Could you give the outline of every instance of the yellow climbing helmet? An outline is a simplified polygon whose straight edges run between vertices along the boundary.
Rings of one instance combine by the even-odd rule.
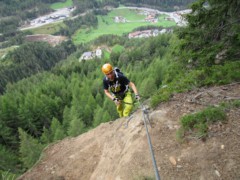
[[[112,72],[113,70],[113,68],[111,64],[107,63],[103,65],[102,68],[102,72],[106,75]]]

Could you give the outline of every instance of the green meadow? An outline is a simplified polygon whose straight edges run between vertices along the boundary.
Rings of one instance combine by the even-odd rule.
[[[111,34],[118,35],[122,35],[130,32],[134,29],[141,26],[147,26],[151,25],[158,26],[166,27],[175,26],[176,24],[175,22],[166,20],[163,18],[167,15],[160,15],[158,19],[160,20],[156,23],[145,22],[144,20],[145,16],[141,14],[139,14],[134,10],[126,9],[118,8],[120,9],[115,9],[112,11],[106,16],[98,16],[98,28],[94,29],[95,28],[90,28],[80,29],[76,32],[72,39],[76,45],[77,44],[87,42],[92,40],[102,35]],[[121,16],[123,17],[128,21],[124,23],[122,22],[118,23],[114,22],[114,17],[116,16]]]
[[[66,0],[66,2],[60,2],[51,4],[50,8],[54,9],[54,10],[68,7],[72,6],[73,4],[72,0]]]
[[[35,28],[26,30],[24,31],[29,31],[33,33],[34,34],[53,34],[59,31],[61,27],[65,27],[66,25],[62,22],[58,22],[54,23],[48,24]]]

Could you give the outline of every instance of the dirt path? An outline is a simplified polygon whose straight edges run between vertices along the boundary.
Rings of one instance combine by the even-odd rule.
[[[233,84],[231,85],[200,89],[186,93],[177,94],[167,103],[160,104],[158,108],[150,112],[150,117],[153,127],[149,129],[158,168],[161,179],[168,180],[193,180],[197,179],[202,180],[214,180],[227,179],[236,180],[240,179],[240,143],[239,139],[240,135],[240,108],[233,109],[227,113],[228,122],[224,124],[214,124],[209,129],[209,136],[205,141],[195,138],[189,138],[186,142],[182,143],[178,142],[176,138],[176,131],[179,127],[179,120],[182,115],[198,111],[209,105],[216,105],[223,101],[228,101],[232,99],[239,99],[240,89],[240,84]],[[102,180],[131,180],[151,178],[154,179],[154,172],[153,168],[145,130],[142,119],[142,113],[140,109],[136,111],[127,128],[122,125],[125,121],[123,118],[115,121],[101,124],[100,126],[86,133],[74,138],[67,138],[59,142],[48,147],[45,151],[39,163],[18,179],[25,180],[77,180],[81,179]]]

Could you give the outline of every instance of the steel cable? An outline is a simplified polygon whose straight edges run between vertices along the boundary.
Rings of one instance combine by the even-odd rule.
[[[160,180],[160,175],[159,175],[157,166],[154,154],[152,145],[150,136],[148,130],[146,119],[147,119],[150,126],[151,126],[147,114],[148,113],[146,109],[140,101],[138,99],[138,101],[140,105],[142,110],[144,123],[146,131],[148,142],[151,155],[152,160],[155,173],[156,180]]]

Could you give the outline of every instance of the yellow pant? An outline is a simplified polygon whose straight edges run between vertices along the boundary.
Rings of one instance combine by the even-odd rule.
[[[118,112],[120,117],[124,117],[129,116],[133,107],[133,102],[132,98],[131,93],[130,91],[126,92],[126,94],[123,100],[122,99],[120,105],[117,106],[117,112]]]

